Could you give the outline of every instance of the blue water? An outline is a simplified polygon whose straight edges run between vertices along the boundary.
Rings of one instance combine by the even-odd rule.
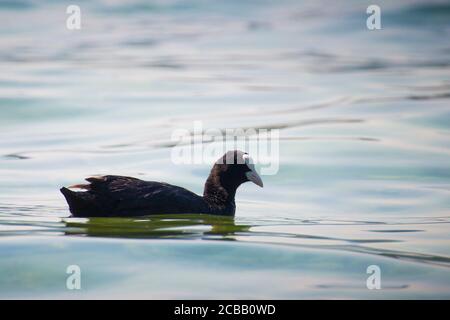
[[[0,1],[0,298],[302,298],[450,298],[450,4],[446,1],[378,1],[382,15],[382,30],[369,31],[366,27],[368,1],[250,1],[224,0],[158,1],[128,0],[77,1],[82,13],[82,30],[71,31],[66,28],[66,3],[59,1]],[[120,174],[172,183],[200,193],[212,164],[175,165],[171,160],[171,133],[178,128],[192,129],[194,121],[202,121],[206,128],[280,128],[280,170],[276,175],[264,176],[264,189],[246,183],[238,192],[235,219],[197,215],[142,217],[138,219],[73,219],[58,189],[94,174]],[[66,266],[76,264],[82,271],[81,290],[66,289]],[[366,267],[377,264],[381,270],[381,290],[368,290]]]

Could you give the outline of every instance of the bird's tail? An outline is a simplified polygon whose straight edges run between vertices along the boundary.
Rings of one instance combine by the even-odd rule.
[[[92,195],[87,192],[76,192],[72,191],[65,187],[62,187],[60,190],[64,196],[69,206],[70,211],[74,217],[85,217],[89,216],[89,213],[95,208],[92,208]]]

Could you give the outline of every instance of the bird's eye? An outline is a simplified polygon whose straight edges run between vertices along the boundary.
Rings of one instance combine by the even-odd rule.
[[[253,160],[248,154],[244,154],[243,157],[243,158],[245,162],[245,163],[250,170],[253,171],[255,170],[255,168]]]

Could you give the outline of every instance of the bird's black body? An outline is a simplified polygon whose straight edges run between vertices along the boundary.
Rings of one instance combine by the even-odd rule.
[[[136,178],[110,175],[98,177],[93,177],[85,179],[91,184],[73,186],[87,190],[82,192],[74,192],[65,187],[60,190],[68,202],[72,215],[76,217],[112,217],[116,216],[125,217],[161,214],[201,213],[220,215],[235,215],[235,193],[240,184],[254,178],[247,173],[256,174],[246,163],[239,163],[239,158],[246,154],[239,151],[231,151],[234,163],[227,162],[226,155],[230,156],[230,152],[224,155],[214,166],[205,184],[204,195],[200,196],[184,188],[165,183],[150,181],[144,181]],[[258,182],[253,181],[262,186],[262,182],[259,177]]]
[[[170,213],[176,214],[189,212],[192,213],[199,213],[208,212],[208,207],[203,198],[183,188],[169,184],[151,181],[145,181],[130,177],[116,176],[109,175],[96,178],[89,178],[86,180],[90,182],[89,189],[85,192],[74,192],[66,188],[62,188],[61,191],[66,198],[69,205],[70,210],[74,216],[82,217],[107,216],[135,216]]]

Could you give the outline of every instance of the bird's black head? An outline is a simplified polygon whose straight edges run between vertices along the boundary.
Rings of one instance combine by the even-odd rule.
[[[204,197],[208,197],[218,203],[234,202],[234,199],[237,188],[244,182],[251,181],[261,187],[263,187],[263,183],[255,168],[253,161],[247,153],[237,150],[233,151],[229,151],[219,159],[215,163],[205,184]]]

